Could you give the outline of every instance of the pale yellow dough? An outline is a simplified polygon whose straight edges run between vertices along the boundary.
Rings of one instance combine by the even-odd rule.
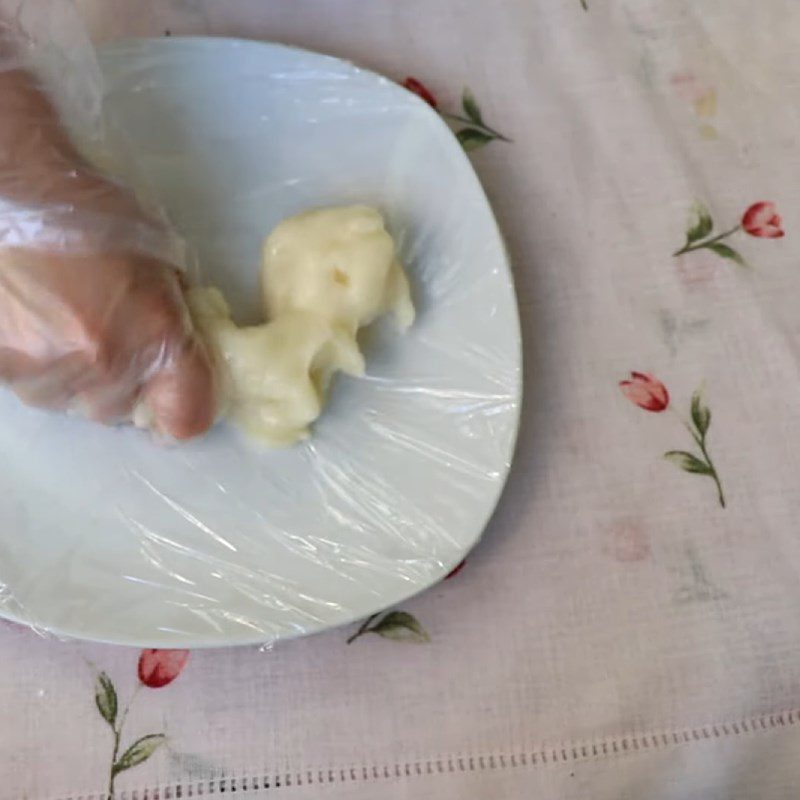
[[[210,345],[221,371],[220,413],[250,436],[270,446],[285,446],[307,437],[312,424],[322,412],[331,378],[338,370],[357,377],[364,373],[364,360],[356,339],[358,330],[391,311],[403,330],[415,319],[408,281],[382,217],[376,209],[362,205],[316,209],[287,219],[278,225],[263,244],[262,289],[267,324],[240,328],[232,321],[229,306],[220,291],[213,287],[191,289],[187,298],[194,323]]]
[[[414,320],[414,309],[410,297],[408,281],[396,254],[395,243],[386,230],[382,216],[376,209],[360,205],[317,209],[286,219],[277,226],[263,244],[262,282],[264,305],[268,318],[272,319],[289,310],[309,311],[354,334],[384,313],[393,312],[401,328],[407,329]]]

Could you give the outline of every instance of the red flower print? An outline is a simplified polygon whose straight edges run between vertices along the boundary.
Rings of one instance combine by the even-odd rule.
[[[686,243],[672,254],[677,257],[698,250],[709,250],[724,259],[730,260],[743,267],[749,266],[742,255],[725,241],[741,230],[752,236],[760,238],[776,239],[784,236],[781,217],[777,214],[775,204],[771,202],[762,201],[752,204],[745,212],[740,222],[731,228],[715,234],[713,220],[709,210],[702,202],[696,201],[692,207],[686,232]]]
[[[624,395],[635,404],[641,408],[653,412],[662,412],[669,406],[669,394],[664,384],[654,377],[648,374],[636,372],[632,372],[629,380],[620,381],[619,385]]]
[[[438,109],[438,103],[434,94],[420,81],[412,77],[407,77],[403,84],[406,89],[417,95],[427,103],[434,109]]]
[[[743,215],[741,224],[746,233],[759,238],[779,238],[784,236],[784,232],[781,227],[782,219],[777,213],[775,203],[762,201],[750,206]]]
[[[722,484],[708,450],[707,437],[712,417],[711,411],[705,402],[702,387],[693,393],[690,406],[691,420],[683,422],[700,452],[700,457],[694,452],[682,450],[671,450],[664,453],[664,458],[685,472],[710,477],[716,485],[719,503],[722,508],[727,507]],[[670,400],[666,387],[653,376],[642,373],[632,372],[629,380],[621,381],[619,385],[625,395],[636,405],[648,411],[661,412],[668,407]]]
[[[153,649],[144,649],[141,654],[138,664],[138,676],[141,683],[150,688],[160,688],[166,686],[176,679],[185,666],[189,657],[189,650]]]
[[[498,140],[510,143],[510,139],[486,123],[479,105],[469,88],[464,88],[462,96],[462,106],[463,114],[450,112],[440,109],[437,98],[427,86],[414,77],[407,77],[402,86],[419,97],[433,108],[445,119],[452,123],[456,123],[467,127],[460,127],[455,132],[457,138],[466,152],[480,148],[493,141]]]
[[[463,560],[458,564],[445,576],[444,580],[447,580],[457,575],[464,567],[466,563],[466,560]]]
[[[115,782],[118,775],[145,762],[167,742],[166,733],[152,733],[140,737],[125,748],[122,738],[124,725],[139,688],[122,709],[116,688],[107,673],[101,671],[97,676],[95,687],[95,704],[100,715],[113,732],[113,749],[109,768],[108,789],[103,796],[110,799],[115,797]],[[141,685],[153,688],[162,688],[176,679],[186,665],[189,655],[188,650],[146,649],[141,652],[138,663],[138,675]]]

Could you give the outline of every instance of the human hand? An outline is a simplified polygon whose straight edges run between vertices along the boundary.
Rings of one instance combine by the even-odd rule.
[[[145,407],[152,428],[181,440],[204,432],[213,421],[215,410],[214,376],[205,346],[194,331],[184,300],[182,274],[164,257],[164,245],[171,237],[163,224],[143,211],[131,192],[93,171],[71,146],[50,103],[27,74],[19,70],[0,72],[0,180],[0,375],[26,403],[47,408],[77,410],[100,422],[128,420],[135,408]]]

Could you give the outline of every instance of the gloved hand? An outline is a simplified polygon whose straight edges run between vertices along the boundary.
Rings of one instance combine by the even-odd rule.
[[[214,420],[214,376],[205,346],[194,332],[184,300],[182,275],[166,254],[172,236],[163,223],[144,212],[130,191],[94,171],[76,152],[63,130],[53,106],[28,73],[13,67],[0,70],[0,347],[0,375],[26,403],[49,408],[75,410],[103,423],[129,419],[135,407],[147,409],[143,416],[158,431],[181,440],[204,432]]]

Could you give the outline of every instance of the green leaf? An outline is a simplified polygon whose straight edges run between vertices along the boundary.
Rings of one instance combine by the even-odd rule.
[[[691,417],[698,432],[703,439],[710,425],[711,417],[710,409],[704,405],[703,400],[702,391],[698,389],[692,396],[691,407]]]
[[[462,97],[462,103],[463,109],[467,117],[479,125],[483,125],[483,120],[480,108],[471,91],[469,88],[465,88]]]
[[[487,133],[470,128],[466,128],[458,131],[456,135],[464,150],[468,152],[479,148],[491,142],[495,137]]]
[[[745,267],[748,266],[743,257],[735,250],[729,246],[720,242],[707,245],[707,248],[724,258],[729,259],[740,265]]]
[[[105,721],[113,728],[116,720],[118,709],[118,700],[114,685],[108,676],[104,671],[98,675],[95,687],[95,699],[98,710]]]
[[[706,475],[712,475],[713,471],[705,462],[699,459],[691,453],[683,451],[669,451],[663,455],[669,461],[685,471],[690,473]]]
[[[113,766],[112,770],[115,775],[138,765],[144,762],[151,757],[156,750],[167,740],[165,734],[150,734],[139,739],[131,745]]]
[[[693,205],[690,211],[689,226],[686,233],[687,237],[687,244],[691,244],[700,240],[707,236],[713,230],[713,220],[707,208],[703,203],[696,201]]]
[[[393,611],[384,616],[370,631],[390,640],[418,643],[425,643],[430,641],[428,634],[413,615],[402,611]]]

